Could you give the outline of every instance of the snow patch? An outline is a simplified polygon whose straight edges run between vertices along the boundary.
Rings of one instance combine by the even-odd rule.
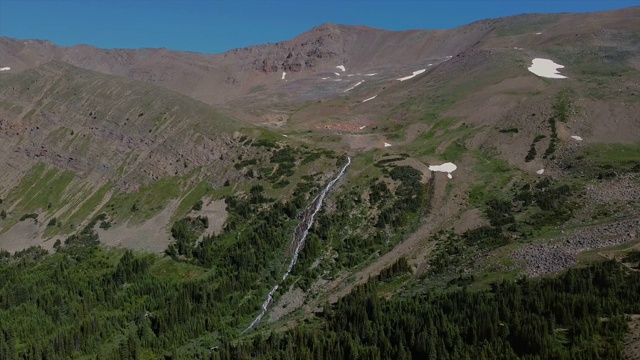
[[[392,145],[388,143],[385,142],[384,145],[384,147],[391,147]]]
[[[432,171],[442,172],[446,172],[449,179],[453,178],[452,177],[451,173],[457,169],[457,166],[454,164],[449,162],[439,165],[433,165],[429,166],[429,170]]]
[[[351,77],[356,75],[355,74],[348,74],[347,77]]]
[[[536,172],[538,175],[542,175],[544,173],[544,169],[539,169],[541,170],[537,170]]]
[[[362,130],[367,126],[360,126],[359,129]]]
[[[532,59],[532,65],[527,69],[531,72],[541,77],[561,79],[566,77],[558,73],[558,69],[564,68],[564,65],[557,64],[552,61],[548,59],[538,58]]]
[[[347,92],[353,89],[358,86],[364,82],[364,80],[363,80],[359,82],[345,90],[344,92]]]
[[[338,66],[335,67],[339,69],[343,72],[347,71],[346,70],[344,65],[340,65]]]
[[[571,137],[571,138],[577,141],[582,141],[583,139],[579,136],[574,135],[572,136]]]
[[[366,102],[372,100],[377,97],[377,95],[373,95],[375,96],[366,99],[361,102]]]
[[[323,80],[330,79],[328,77],[324,77],[320,78]]]
[[[10,67],[2,67],[1,69],[0,67],[0,71],[6,71],[10,70]]]
[[[286,75],[286,72],[283,72],[282,74],[282,78],[280,79],[284,80]]]
[[[540,35],[543,33],[541,32],[537,32],[536,35]]]
[[[334,72],[335,75],[340,76],[340,74],[336,72]]]
[[[374,76],[378,74],[376,73],[372,73],[368,74],[364,74],[364,76]]]
[[[414,71],[413,74],[408,76],[397,79],[397,80],[402,81],[404,81],[412,78],[426,71],[426,69],[422,69],[420,70]]]

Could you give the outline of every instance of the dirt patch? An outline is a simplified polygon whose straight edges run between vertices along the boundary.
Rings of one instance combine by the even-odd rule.
[[[46,227],[43,222],[38,222],[37,224],[31,219],[27,219],[16,224],[7,231],[0,234],[0,249],[6,250],[12,253],[26,249],[32,246],[38,246],[50,252],[52,251],[55,241],[59,239],[63,242],[64,236],[55,236],[49,239],[44,238],[43,234],[46,229]]]
[[[295,288],[290,290],[280,297],[276,304],[270,309],[269,314],[269,322],[274,322],[291,313],[296,310],[302,306],[306,297],[305,292],[299,288]]]
[[[478,209],[471,209],[462,213],[460,217],[454,224],[454,231],[458,234],[463,233],[468,230],[477,228],[488,224],[487,220],[483,216],[482,212]]]
[[[629,330],[625,338],[624,343],[624,349],[625,359],[632,360],[640,360],[640,314],[633,314],[629,323]]]
[[[109,246],[119,247],[120,246],[140,251],[159,253],[163,252],[172,241],[170,233],[171,219],[172,215],[179,204],[179,200],[171,200],[166,206],[163,211],[140,225],[133,226],[129,226],[128,223],[116,226],[106,230],[95,227],[101,242]]]
[[[355,150],[360,150],[365,151],[377,148],[383,148],[385,141],[377,135],[369,135],[349,134],[343,136],[343,141],[348,145],[350,149]]]
[[[26,219],[28,220],[21,221],[16,224],[7,231],[1,234],[0,235],[0,248],[8,251],[12,253],[25,249],[31,246],[41,245],[44,240],[41,236],[43,229],[41,228],[42,224],[37,224],[31,219]]]
[[[226,209],[226,204],[224,200],[216,200],[209,198],[203,198],[203,206],[201,210],[197,211],[192,211],[188,216],[197,217],[203,216],[208,218],[209,224],[203,235],[210,236],[215,234],[219,234],[228,216]]]

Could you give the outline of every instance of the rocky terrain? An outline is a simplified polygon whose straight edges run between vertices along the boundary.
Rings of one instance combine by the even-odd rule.
[[[560,238],[551,242],[527,245],[513,252],[511,256],[514,260],[525,263],[524,270],[527,275],[537,277],[554,273],[577,265],[576,255],[582,252],[610,247],[637,240],[640,229],[640,219],[632,219],[608,224],[589,227],[579,230],[570,236]]]

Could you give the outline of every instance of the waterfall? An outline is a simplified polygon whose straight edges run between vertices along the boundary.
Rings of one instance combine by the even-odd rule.
[[[295,245],[295,249],[291,261],[287,270],[283,275],[280,283],[288,277],[296,263],[300,252],[304,246],[308,233],[313,224],[315,216],[320,210],[326,195],[332,187],[344,174],[347,168],[351,163],[351,158],[347,156],[347,162],[335,178],[329,182],[325,188],[314,199],[310,204],[308,208],[312,209],[311,215],[303,215],[301,222],[295,230],[292,241],[292,245]],[[278,290],[280,282],[272,288],[262,306],[262,311],[243,332],[243,333],[252,328],[259,323],[266,313],[275,293]],[[305,228],[299,238],[297,236],[299,227]],[[306,210],[303,214],[307,214]]]

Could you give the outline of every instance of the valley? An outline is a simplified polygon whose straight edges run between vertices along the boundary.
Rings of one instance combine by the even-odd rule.
[[[62,47],[47,41],[0,38],[0,307],[0,359],[62,358],[221,359],[243,358],[458,359],[622,358],[633,353],[638,307],[640,224],[640,7],[595,13],[531,14],[484,20],[450,30],[388,31],[366,27],[323,24],[288,41],[244,48],[213,55],[157,49],[100,49],[84,45]]]

